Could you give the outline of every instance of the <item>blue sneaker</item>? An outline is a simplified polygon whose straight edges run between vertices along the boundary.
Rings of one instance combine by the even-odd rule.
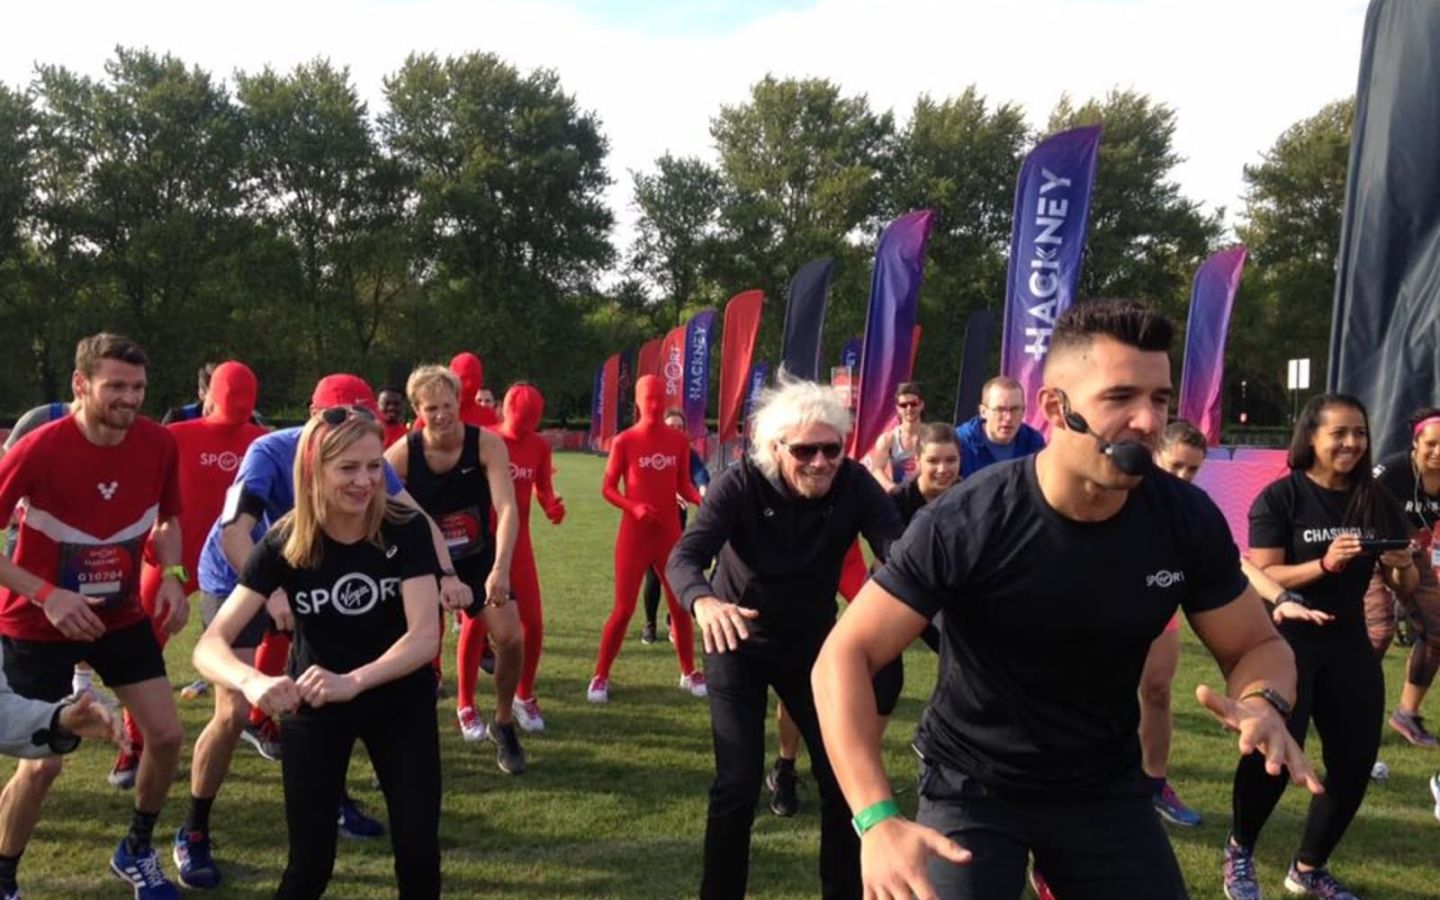
[[[385,835],[385,826],[381,822],[362,813],[351,799],[343,798],[339,807],[337,825],[341,836],[352,838],[377,838]]]
[[[208,835],[199,831],[187,831],[182,827],[177,833],[173,842],[172,857],[177,867],[178,879],[185,887],[195,889],[209,889],[217,887],[221,881],[221,874],[214,862],[211,852],[212,844]]]
[[[0,889],[0,900],[22,900],[23,895],[18,886],[12,889]]]
[[[1227,838],[1224,857],[1223,880],[1224,895],[1231,900],[1262,900],[1262,895],[1254,870],[1253,851],[1237,845],[1232,838]]]
[[[132,854],[127,850],[126,841],[123,837],[110,863],[110,868],[115,875],[133,887],[135,900],[178,900],[182,896],[178,888],[166,878],[161,868],[158,855],[152,846],[141,853]]]
[[[1203,822],[1200,814],[1185,804],[1179,799],[1172,786],[1166,781],[1161,791],[1152,796],[1152,805],[1162,818],[1174,825],[1185,827],[1197,827]]]
[[[1300,871],[1293,861],[1284,882],[1285,890],[1292,895],[1317,897],[1323,900],[1358,900],[1357,896],[1347,889],[1322,866],[1308,871]]]

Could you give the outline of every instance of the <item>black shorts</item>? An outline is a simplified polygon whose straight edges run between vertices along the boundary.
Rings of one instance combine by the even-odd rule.
[[[465,615],[472,618],[482,615],[487,603],[485,592],[485,584],[494,566],[495,558],[495,547],[493,539],[486,547],[477,553],[453,563],[457,575],[462,582],[471,589],[473,597],[472,602],[464,611]]]
[[[77,663],[87,662],[107,686],[116,688],[167,676],[162,650],[155,638],[149,621],[143,620],[115,631],[108,631],[94,642],[25,640],[3,636],[4,672],[12,690],[23,696],[49,702],[57,701],[71,694],[74,668]]]
[[[258,647],[265,637],[275,627],[272,618],[263,606],[240,631],[232,645],[232,649],[241,650],[252,650]],[[202,623],[207,629],[217,615],[226,598],[222,598],[201,590],[200,610]]]

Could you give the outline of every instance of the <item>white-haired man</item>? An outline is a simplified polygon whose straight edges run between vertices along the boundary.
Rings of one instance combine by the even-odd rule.
[[[714,481],[696,518],[671,555],[666,573],[685,607],[693,614],[704,639],[717,773],[710,791],[701,897],[738,898],[745,896],[751,829],[763,774],[767,693],[772,686],[796,721],[809,749],[822,808],[820,868],[824,898],[860,897],[858,844],[821,740],[808,673],[836,618],[835,599],[845,553],[861,533],[882,559],[902,529],[893,504],[864,467],[842,456],[850,416],[833,390],[808,381],[787,381],[764,396],[754,416],[755,437],[752,455]],[[712,580],[705,575],[710,559],[719,558]]]

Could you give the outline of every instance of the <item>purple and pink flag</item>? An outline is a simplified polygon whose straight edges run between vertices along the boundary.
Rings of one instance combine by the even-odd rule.
[[[1197,270],[1192,289],[1186,334],[1186,343],[1180,388],[1179,417],[1193,423],[1205,436],[1210,446],[1219,445],[1222,428],[1221,403],[1225,347],[1231,313],[1248,252],[1241,245],[1214,253]]]

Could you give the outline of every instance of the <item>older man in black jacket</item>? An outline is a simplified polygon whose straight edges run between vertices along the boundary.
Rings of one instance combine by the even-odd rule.
[[[754,417],[754,449],[749,457],[714,481],[694,522],[673,551],[666,571],[673,587],[700,627],[705,647],[717,775],[710,792],[701,898],[740,898],[745,895],[751,827],[763,776],[765,715],[768,689],[773,687],[794,718],[809,749],[822,807],[820,868],[824,898],[860,897],[858,843],[820,738],[808,673],[836,618],[835,598],[845,553],[861,533],[881,558],[903,529],[893,505],[867,470],[841,455],[851,419],[831,388],[796,380],[766,394]],[[719,558],[712,582],[704,572],[717,553]]]

